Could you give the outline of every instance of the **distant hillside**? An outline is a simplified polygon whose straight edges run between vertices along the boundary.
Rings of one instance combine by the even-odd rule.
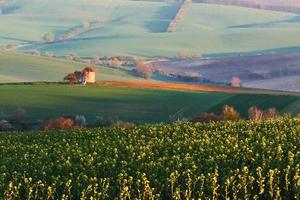
[[[230,5],[234,5],[254,8],[271,10],[289,12],[300,13],[300,1],[298,0],[193,0],[193,2],[210,3],[217,4]]]
[[[65,60],[63,59],[51,58],[21,54],[9,53],[0,52],[0,83],[18,82],[41,81],[62,81],[66,74],[82,69],[87,64]],[[126,72],[115,69],[108,68],[99,66],[92,66],[96,69],[97,75],[97,80],[119,80],[134,79],[135,77],[131,75]]]
[[[197,59],[175,60],[160,62],[160,67],[162,71],[169,74],[180,75],[195,72],[201,75],[201,78],[205,78],[213,82],[226,83],[230,83],[232,77],[239,77],[242,81],[242,86],[279,90],[300,91],[300,54],[293,54],[285,55],[278,54],[274,55],[247,56],[218,59]]]
[[[253,8],[270,10],[287,12],[300,13],[300,1],[298,0],[193,0],[194,3],[206,3],[215,4],[228,5],[232,5],[246,7]],[[145,0],[144,1],[163,2],[168,1],[166,0]],[[143,1],[143,0],[136,0],[139,1]]]
[[[9,3],[5,6],[5,13],[0,16],[0,47],[9,44],[24,44],[19,51],[29,51],[36,49],[41,52],[51,51],[56,55],[66,55],[70,53],[75,53],[81,56],[91,56],[95,55],[110,56],[128,55],[149,58],[160,56],[165,57],[175,57],[182,48],[196,54],[225,54],[235,52],[248,52],[269,49],[287,48],[300,45],[300,39],[299,16],[293,13],[278,12],[232,6],[227,6],[214,4],[194,3],[189,6],[183,21],[176,26],[176,30],[171,33],[166,32],[169,25],[176,15],[180,5],[174,1],[160,2],[131,1],[127,0],[63,0],[42,1],[38,0],[20,0]],[[45,34],[50,33],[59,38],[66,35],[80,27],[86,22],[94,22],[100,19],[105,19],[105,24],[87,31],[81,31],[66,41],[38,43],[44,40]],[[139,11],[133,13],[133,9]]]

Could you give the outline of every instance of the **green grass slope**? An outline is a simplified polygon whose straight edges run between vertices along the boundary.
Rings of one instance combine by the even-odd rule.
[[[19,0],[6,5],[12,9],[8,14],[3,14],[0,19],[0,44],[13,43],[23,43],[41,40],[45,33],[51,32],[58,36],[64,34],[86,21],[92,21],[101,18],[107,19],[107,23],[102,27],[78,35],[70,41],[51,44],[25,46],[22,50],[38,49],[42,51],[50,50],[59,55],[64,55],[74,51],[82,56],[105,55],[132,55],[145,57],[162,56],[175,56],[179,50],[183,48],[189,51],[206,54],[222,54],[236,52],[255,52],[261,50],[287,48],[300,46],[300,23],[296,14],[238,7],[232,6],[214,5],[193,3],[188,10],[183,23],[179,24],[178,29],[172,33],[166,33],[167,26],[176,14],[179,4],[163,2],[148,2],[121,0],[114,1],[110,0],[100,1],[78,1],[72,0],[60,1],[56,0],[41,2],[37,0]],[[134,10],[139,12],[131,12]]]
[[[0,112],[5,116],[12,114],[18,107],[26,109],[31,120],[35,120],[49,118],[54,118],[62,116],[77,115],[85,115],[89,123],[94,122],[97,116],[107,118],[116,118],[125,121],[140,123],[158,123],[168,121],[170,116],[178,112],[182,113],[182,117],[192,118],[203,112],[210,111],[220,112],[224,104],[233,105],[245,116],[249,107],[253,105],[257,105],[262,108],[275,107],[281,111],[290,112],[295,114],[300,112],[300,108],[296,106],[290,108],[290,105],[295,105],[300,101],[300,97],[294,96],[280,96],[258,95],[234,94],[211,92],[191,92],[171,90],[135,88],[99,86],[81,86],[59,85],[52,84],[48,85],[0,85]]]
[[[166,21],[170,20],[173,13],[176,7],[169,5],[170,8],[162,3],[145,3],[142,5],[138,4],[128,3],[114,14],[115,18],[103,28],[98,29],[79,35],[75,40],[64,43],[50,44],[39,46],[33,46],[43,51],[50,49],[59,54],[65,54],[72,50],[82,55],[92,55],[96,53],[112,55],[125,54],[147,57],[160,56],[175,56],[181,47],[189,51],[207,54],[221,54],[237,52],[249,52],[270,49],[286,48],[295,46],[299,46],[300,24],[295,14],[276,12],[229,6],[198,4],[192,4],[188,10],[183,23],[180,24],[175,32],[171,33],[162,32],[164,23],[162,19],[166,15]],[[136,10],[134,9],[143,10],[132,15],[129,10]]]
[[[65,75],[74,71],[83,69],[87,65],[83,63],[74,62],[62,59],[34,56],[21,54],[9,53],[0,52],[0,83],[17,82],[44,81],[62,81]],[[107,68],[106,67],[94,66],[96,70],[96,80],[119,80],[134,79],[135,77],[125,72],[119,70]]]

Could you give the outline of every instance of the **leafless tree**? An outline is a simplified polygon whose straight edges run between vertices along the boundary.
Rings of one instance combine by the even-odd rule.
[[[141,76],[146,79],[151,79],[152,75],[152,70],[150,66],[143,61],[137,61],[136,63],[136,67],[135,69],[137,73]]]
[[[262,120],[263,118],[263,111],[256,107],[256,106],[252,106],[254,107],[249,108],[248,113],[248,118],[251,120]]]
[[[54,34],[49,32],[50,33],[46,33],[44,36],[44,40],[49,43],[54,41],[55,39],[55,38]]]
[[[231,81],[231,86],[234,87],[241,87],[241,79],[238,77],[233,77]]]

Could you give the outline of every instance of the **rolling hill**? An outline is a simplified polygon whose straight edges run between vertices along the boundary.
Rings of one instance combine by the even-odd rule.
[[[22,82],[43,81],[53,82],[62,81],[64,77],[69,73],[73,72],[76,70],[80,70],[84,68],[86,64],[77,62],[69,61],[64,59],[54,58],[49,58],[40,56],[36,56],[21,54],[0,52],[0,83]],[[117,80],[138,79],[138,78],[124,71],[98,66],[92,66],[96,69],[96,73],[97,80]]]
[[[88,86],[74,85],[49,84],[17,85],[0,85],[0,112],[2,116],[8,116],[13,114],[17,108],[22,108],[26,110],[31,121],[33,121],[64,116],[84,115],[90,123],[94,122],[99,117],[106,119],[117,119],[129,122],[140,123],[155,123],[168,122],[172,116],[183,118],[192,118],[204,112],[211,111],[220,113],[224,104],[233,105],[240,111],[243,116],[247,116],[247,112],[250,107],[255,105],[263,109],[275,107],[281,112],[288,112],[295,114],[300,113],[300,95],[296,96],[280,94],[276,95],[256,94],[242,94],[238,92],[234,93],[225,92],[212,92],[207,89],[203,88],[199,91],[183,91],[184,88],[152,87],[145,85],[131,85],[125,82],[117,84],[113,84],[110,82],[104,82],[101,84]]]
[[[299,46],[300,25],[297,14],[262,10],[242,7],[194,3],[189,6],[184,20],[173,33],[166,33],[167,27],[176,14],[180,5],[175,3],[165,2],[154,2],[119,0],[91,1],[77,1],[71,0],[61,1],[55,0],[42,2],[38,0],[20,0],[5,4],[6,11],[0,17],[0,44],[24,44],[20,51],[28,51],[32,49],[37,49],[42,52],[51,51],[58,55],[63,55],[73,52],[83,56],[103,55],[107,56],[120,55],[131,55],[149,58],[157,56],[175,57],[179,50],[183,48],[191,52],[207,55],[260,51],[268,49],[289,48]],[[85,31],[64,42],[44,43],[38,43],[46,33],[50,32],[59,37],[71,31],[85,22],[92,22],[100,18],[105,19],[106,23],[100,27]],[[136,9],[140,12],[131,12]]]
[[[205,3],[219,4],[228,5],[233,5],[253,8],[270,10],[277,11],[289,12],[300,13],[300,1],[296,0],[193,0],[194,2]]]
[[[240,77],[243,87],[249,87],[269,89],[277,90],[296,91],[300,92],[300,54],[280,54],[264,55],[260,55],[244,56],[221,58],[201,58],[163,61],[159,62],[160,70],[167,74],[171,74],[174,76],[178,76],[190,73],[196,73],[200,75],[199,82],[204,78],[212,82],[225,83],[230,84],[232,77]]]

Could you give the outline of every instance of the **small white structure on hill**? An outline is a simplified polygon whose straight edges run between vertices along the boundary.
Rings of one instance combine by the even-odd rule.
[[[96,81],[96,74],[95,70],[89,67],[85,67],[82,71],[76,71],[67,75],[68,76],[64,77],[64,81],[67,81],[72,84],[82,84],[84,85],[88,83],[95,83]]]

